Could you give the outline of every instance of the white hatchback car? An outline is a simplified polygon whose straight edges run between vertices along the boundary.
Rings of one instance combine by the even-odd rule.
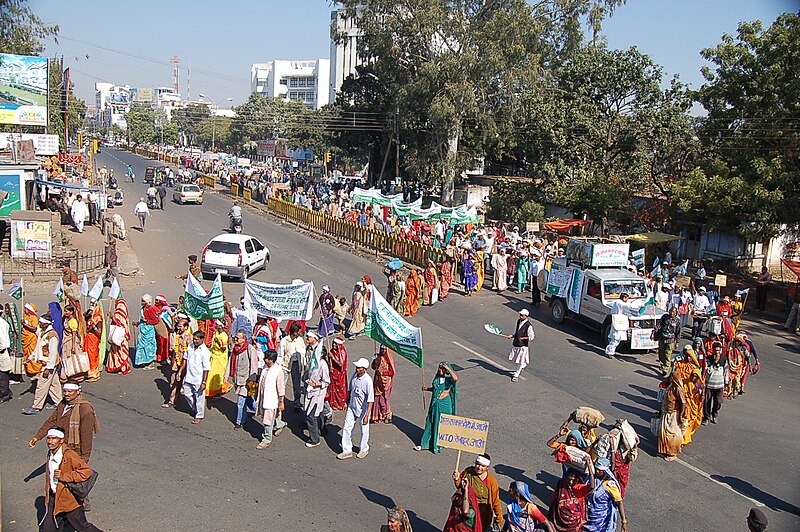
[[[219,274],[225,277],[233,277],[244,281],[252,273],[266,266],[270,259],[270,250],[256,238],[245,234],[231,234],[225,233],[217,236],[210,240],[203,251],[201,261],[201,271],[204,279],[212,278]]]
[[[190,184],[178,184],[173,193],[173,201],[177,203],[183,204],[191,202],[201,205],[203,204],[203,190],[198,185]]]

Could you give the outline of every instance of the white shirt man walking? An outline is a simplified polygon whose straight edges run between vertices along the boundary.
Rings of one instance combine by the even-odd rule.
[[[186,367],[184,380],[183,395],[196,415],[191,423],[195,424],[200,423],[204,417],[206,401],[205,394],[206,384],[210,368],[210,352],[204,341],[206,334],[202,331],[196,331],[192,337],[192,341],[187,350],[184,363]]]
[[[82,198],[83,197],[79,194],[73,202],[70,210],[70,214],[75,225],[76,230],[80,233],[82,233],[86,219],[89,215],[89,210]]]
[[[278,352],[274,350],[267,350],[264,354],[264,368],[259,379],[256,416],[263,412],[263,420],[264,430],[261,442],[257,445],[256,449],[265,449],[271,445],[273,435],[278,436],[286,424],[282,420],[280,415],[284,409],[284,399],[285,391],[284,372],[282,366],[277,363]]]
[[[350,400],[346,413],[342,436],[342,452],[337,455],[337,459],[344,460],[353,457],[352,434],[357,420],[361,426],[361,441],[357,458],[365,458],[369,450],[369,425],[374,399],[373,379],[366,373],[371,363],[365,358],[360,358],[355,363],[356,371],[352,376],[349,384]]]
[[[140,230],[144,233],[145,222],[147,217],[150,213],[146,203],[145,202],[142,196],[139,201],[134,208],[134,214],[138,217],[140,224]]]

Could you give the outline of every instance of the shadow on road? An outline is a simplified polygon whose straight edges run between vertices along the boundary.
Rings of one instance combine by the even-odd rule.
[[[634,384],[629,384],[629,387],[637,391],[641,394],[653,398],[657,398],[657,390],[648,388]]]
[[[392,419],[392,424],[394,425],[415,445],[420,443],[423,432],[423,428],[420,427],[394,413]]]
[[[619,402],[611,401],[610,404],[614,407],[631,414],[636,416],[640,419],[647,422],[648,426],[654,409],[645,409]]]
[[[376,504],[388,510],[397,506],[392,498],[359,485],[359,488],[367,500]],[[411,510],[406,509],[412,529],[416,532],[421,531],[438,531],[440,528],[423,519]]]
[[[712,474],[711,478],[729,486],[736,491],[754,499],[764,504],[772,510],[790,513],[800,516],[800,508],[769,493],[763,491],[744,480],[735,477]]]
[[[45,496],[38,496],[35,502],[35,506],[37,514],[37,522],[41,522],[44,518],[46,509],[45,504]]]
[[[652,409],[653,412],[659,410],[659,403],[654,399],[632,394],[624,391],[619,391],[618,394],[623,397],[631,401],[647,408]]]
[[[605,357],[605,350],[594,344],[586,341],[573,339],[571,338],[567,340],[571,345],[584,351],[589,352]]]
[[[510,377],[510,374],[506,371],[491,364],[481,359],[473,358],[467,360],[467,362],[470,362],[492,373],[506,377]]]
[[[45,464],[43,464],[37,468],[30,473],[22,480],[27,483],[31,480],[32,480],[45,473]]]

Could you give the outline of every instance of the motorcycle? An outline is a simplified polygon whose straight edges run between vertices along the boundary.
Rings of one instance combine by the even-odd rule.
[[[149,209],[157,209],[159,205],[158,201],[157,196],[148,196],[147,199],[147,205]]]
[[[242,224],[242,217],[236,217],[230,216],[230,232],[238,234],[242,232],[243,225]]]
[[[113,200],[113,204],[119,206],[119,205],[123,205],[124,199],[124,194],[122,189],[119,189],[115,192]]]
[[[111,176],[109,179],[109,188],[112,189],[117,189],[118,185],[117,179],[115,177]]]

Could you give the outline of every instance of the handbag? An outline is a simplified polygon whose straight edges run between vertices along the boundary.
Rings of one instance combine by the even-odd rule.
[[[13,367],[11,373],[17,375],[21,375],[26,372],[25,367],[25,356],[12,356],[12,361]]]
[[[86,480],[82,482],[62,482],[66,486],[79,502],[83,502],[87,498],[95,483],[99,475],[98,472],[93,470],[91,476]]]
[[[431,296],[431,300],[430,304],[432,305],[439,301],[439,291],[438,287],[432,290]]]
[[[90,364],[88,354],[83,351],[78,351],[63,358],[62,363],[66,376],[71,377],[78,374],[87,373],[90,369]]]
[[[120,347],[123,343],[125,338],[126,332],[125,328],[121,326],[115,324],[110,326],[109,333],[109,341],[114,345]]]
[[[616,331],[627,331],[629,328],[629,321],[628,317],[624,314],[614,314],[611,316],[612,326]]]

